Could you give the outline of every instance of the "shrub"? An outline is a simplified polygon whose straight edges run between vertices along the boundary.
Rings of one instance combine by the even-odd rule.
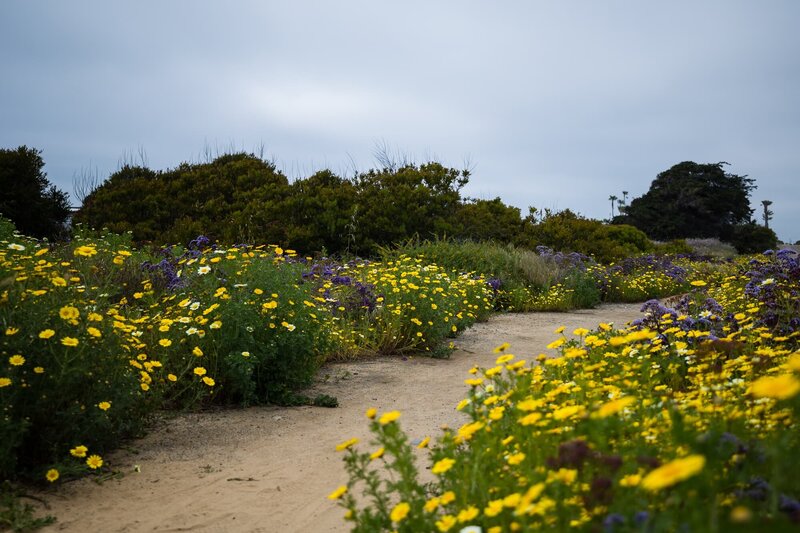
[[[777,247],[778,240],[776,235],[772,229],[761,226],[754,223],[735,225],[730,230],[721,238],[735,247],[738,253],[742,254],[759,253],[769,249],[773,249]]]
[[[557,250],[578,252],[592,256],[597,262],[606,263],[653,250],[653,245],[644,233],[631,226],[623,225],[608,225],[599,221],[583,218],[569,210],[552,214],[548,214],[538,224],[527,226],[524,233],[519,238],[520,243],[532,248],[541,245]]]

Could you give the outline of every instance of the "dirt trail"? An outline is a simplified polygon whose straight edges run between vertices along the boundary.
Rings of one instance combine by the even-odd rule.
[[[364,413],[370,406],[382,411],[397,409],[403,413],[399,422],[412,439],[438,435],[442,425],[459,426],[464,420],[454,407],[465,395],[467,371],[475,364],[485,367],[494,364],[493,348],[503,342],[511,343],[510,353],[529,359],[545,351],[544,346],[556,338],[553,330],[564,324],[569,332],[578,327],[592,328],[602,321],[621,326],[640,315],[636,304],[616,304],[567,313],[503,314],[475,326],[454,341],[457,349],[447,361],[424,358],[382,358],[325,366],[314,391],[337,396],[341,407],[334,409],[307,407],[284,408],[266,407],[183,415],[168,420],[130,448],[108,457],[108,462],[125,476],[99,484],[86,478],[44,495],[58,521],[43,531],[98,532],[180,531],[307,532],[347,531],[342,509],[326,499],[327,494],[346,481],[340,453],[334,451],[335,445],[351,437],[370,440]]]

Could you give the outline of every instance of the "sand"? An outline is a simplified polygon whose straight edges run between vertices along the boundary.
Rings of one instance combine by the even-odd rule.
[[[472,365],[492,366],[496,356],[491,350],[503,342],[511,343],[510,352],[529,359],[545,351],[544,347],[557,337],[553,330],[564,324],[569,332],[578,327],[594,328],[602,321],[621,325],[640,316],[638,304],[615,304],[568,313],[501,314],[473,327],[455,340],[456,350],[449,359],[383,357],[324,366],[312,391],[338,397],[339,408],[303,407],[261,407],[172,415],[157,423],[148,436],[105,458],[117,475],[100,483],[88,478],[63,484],[40,496],[49,504],[49,513],[57,517],[57,522],[42,531],[95,532],[183,531],[304,532],[327,532],[348,531],[347,523],[342,520],[343,510],[325,496],[347,481],[340,452],[335,451],[336,444],[355,436],[369,449],[369,434],[364,412],[369,408],[401,411],[400,423],[412,440],[439,435],[442,424],[457,428],[466,419],[454,408],[468,390],[463,381]],[[420,470],[429,466],[424,453],[418,454]]]

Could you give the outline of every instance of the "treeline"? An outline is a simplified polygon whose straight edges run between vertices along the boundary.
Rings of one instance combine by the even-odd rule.
[[[446,167],[436,162],[370,170],[347,180],[327,169],[291,183],[276,166],[249,153],[226,154],[206,164],[183,164],[171,170],[157,171],[140,166],[125,166],[85,198],[82,208],[74,215],[74,222],[118,232],[132,231],[135,242],[184,243],[201,233],[226,244],[264,242],[289,246],[303,252],[347,253],[372,256],[379,248],[412,238],[449,238],[480,241],[489,240],[534,248],[538,245],[591,254],[599,260],[609,260],[653,249],[645,233],[626,225],[609,225],[582,217],[570,211],[538,213],[534,208],[524,217],[519,208],[504,204],[499,198],[484,200],[462,197],[461,190],[469,181],[469,172]]]
[[[506,243],[531,249],[541,245],[557,250],[582,252],[604,263],[655,249],[651,239],[669,243],[662,251],[687,251],[683,238],[716,238],[733,244],[740,253],[751,253],[774,247],[778,239],[772,230],[754,223],[749,199],[755,180],[725,172],[722,164],[680,163],[657,175],[646,194],[621,207],[611,224],[582,217],[568,209],[560,212],[530,210],[526,214],[496,198],[488,201],[461,196],[470,172],[447,167],[437,162],[396,165],[392,163],[346,178],[326,169],[292,182],[271,162],[247,153],[231,153],[206,163],[183,163],[174,169],[154,170],[145,166],[125,165],[87,195],[71,222],[119,233],[130,232],[137,243],[171,244],[185,243],[202,234],[226,244],[247,243],[273,243],[309,254],[317,253],[375,256],[381,248],[414,239],[450,239]],[[0,215],[12,220],[23,234],[54,239],[66,237],[65,224],[69,211],[66,194],[53,187],[46,178],[41,152],[23,146],[14,150],[0,149]]]

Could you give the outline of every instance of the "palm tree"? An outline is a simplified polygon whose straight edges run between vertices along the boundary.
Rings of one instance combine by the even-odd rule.
[[[611,202],[611,218],[613,221],[614,215],[615,203],[618,199],[618,197],[614,195],[609,196],[609,198]]]
[[[764,224],[766,228],[769,228],[769,222],[774,212],[768,208],[773,202],[769,200],[763,200],[762,202],[764,210],[763,215]]]

